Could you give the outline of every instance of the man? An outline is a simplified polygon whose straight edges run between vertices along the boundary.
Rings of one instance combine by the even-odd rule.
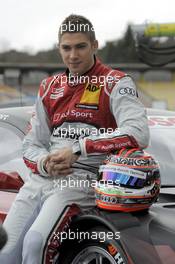
[[[48,245],[48,240],[53,234],[53,230],[59,226],[60,216],[63,218],[66,206],[75,202],[83,208],[88,208],[94,206],[94,191],[91,185],[92,179],[96,179],[96,174],[91,170],[98,167],[108,153],[124,147],[129,148],[138,147],[143,148],[147,146],[149,137],[146,115],[143,107],[139,101],[135,85],[131,78],[122,72],[114,70],[102,64],[96,57],[98,45],[93,27],[90,21],[81,16],[71,15],[62,22],[59,31],[59,52],[67,68],[65,72],[48,78],[41,83],[36,104],[36,111],[31,121],[31,128],[24,140],[23,149],[25,163],[31,171],[30,180],[23,185],[17,197],[4,224],[8,233],[9,240],[0,257],[0,262],[8,264],[13,263],[38,264],[53,260],[54,256],[53,248],[49,252]],[[89,186],[82,186],[81,181],[88,181]]]

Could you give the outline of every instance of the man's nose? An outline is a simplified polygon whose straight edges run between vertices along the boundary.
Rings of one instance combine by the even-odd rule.
[[[75,59],[78,58],[78,53],[76,49],[71,49],[70,53],[70,57],[71,59]]]

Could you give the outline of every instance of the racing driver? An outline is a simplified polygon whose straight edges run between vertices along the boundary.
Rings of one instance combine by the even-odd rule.
[[[28,264],[53,263],[57,252],[53,250],[53,246],[49,251],[48,240],[54,234],[56,229],[68,212],[65,209],[67,205],[75,203],[84,208],[89,208],[95,206],[95,197],[91,182],[97,177],[93,169],[98,167],[105,158],[106,154],[122,148],[145,148],[149,141],[149,131],[144,108],[138,98],[136,87],[132,79],[123,72],[114,70],[100,62],[96,55],[98,47],[98,43],[96,39],[94,29],[90,21],[81,15],[69,15],[62,23],[59,29],[58,40],[59,51],[66,67],[66,71],[47,78],[41,83],[35,107],[35,113],[32,118],[30,127],[23,143],[23,158],[30,171],[29,180],[25,182],[17,196],[4,223],[5,228],[8,234],[8,241],[0,255],[0,263],[11,264]],[[86,180],[86,184],[80,183]]]

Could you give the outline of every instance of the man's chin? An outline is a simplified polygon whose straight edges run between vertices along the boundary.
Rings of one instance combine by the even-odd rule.
[[[69,70],[70,68],[71,72],[75,72],[73,73],[78,72],[81,70],[81,67],[78,65],[70,65]]]
[[[69,69],[70,73],[73,75],[74,75],[78,76],[82,74],[82,71],[81,71],[77,69],[75,70],[76,69],[71,70],[73,69]]]

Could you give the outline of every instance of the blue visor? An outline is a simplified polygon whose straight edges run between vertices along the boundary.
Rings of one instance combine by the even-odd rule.
[[[143,179],[136,177],[132,176],[117,172],[108,171],[104,171],[99,175],[101,175],[101,179],[106,182],[111,181],[109,182],[113,181],[114,184],[119,184],[128,186],[133,187],[140,187],[140,188],[145,186],[146,180],[147,179]]]

